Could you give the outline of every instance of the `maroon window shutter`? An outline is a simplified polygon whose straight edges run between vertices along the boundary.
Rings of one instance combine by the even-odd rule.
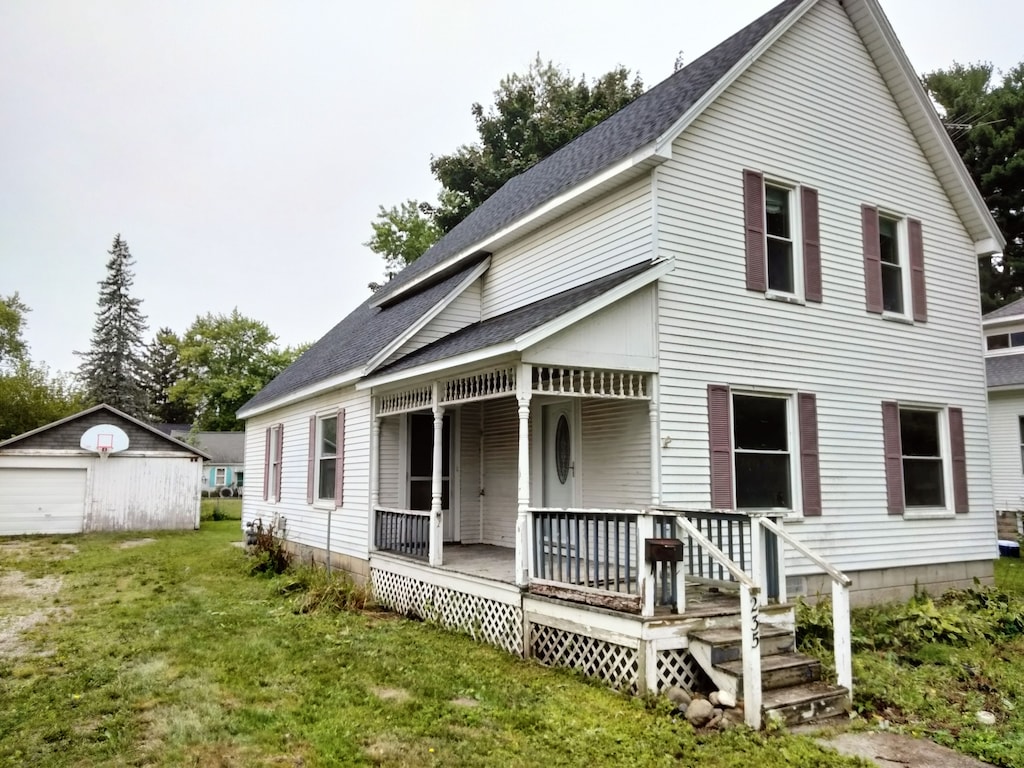
[[[919,220],[908,219],[907,224],[911,273],[911,288],[913,307],[913,320],[920,322],[927,322],[927,308],[922,225]]]
[[[897,402],[882,402],[883,435],[888,513],[898,515],[903,514],[905,506],[904,501],[902,454],[900,431],[899,407]]]
[[[265,432],[265,452],[263,478],[263,500],[267,501],[269,497],[270,464],[271,452],[271,443],[272,431],[269,426]]]
[[[954,498],[955,513],[967,513],[969,509],[963,417],[962,408],[949,408],[949,421]]]
[[[805,301],[819,303],[823,301],[818,193],[815,189],[807,187],[801,187],[801,202],[805,291]]]
[[[734,509],[730,413],[730,389],[725,385],[708,385],[708,403],[711,485],[711,507],[718,509]]]
[[[798,406],[800,445],[800,465],[804,516],[821,516],[822,510],[817,419],[816,396],[810,393],[798,393]]]
[[[763,175],[757,171],[744,170],[744,214],[746,238],[746,290],[764,292],[767,288],[764,211],[764,190]]]
[[[866,308],[868,312],[883,313],[883,303],[878,211],[876,207],[862,205],[862,229],[864,260],[865,292]]]
[[[278,430],[277,453],[277,462],[275,470],[275,485],[276,493],[275,500],[280,501],[282,497],[282,488],[281,484],[282,476],[283,454],[283,424],[278,424]]]
[[[337,433],[336,440],[337,444],[336,453],[335,486],[335,508],[343,507],[344,483],[345,430],[345,410],[341,409],[337,416]]]
[[[307,465],[307,504],[312,504],[314,500],[315,465],[317,420],[316,416],[311,416],[309,420],[309,449]]]

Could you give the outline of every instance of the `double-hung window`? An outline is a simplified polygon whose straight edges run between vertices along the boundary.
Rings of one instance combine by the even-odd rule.
[[[1022,461],[1022,472],[1024,472],[1024,416],[1018,416],[1019,435]]]
[[[736,390],[724,385],[708,385],[708,401],[711,477],[711,506],[718,509],[774,510],[798,510],[805,516],[820,515],[822,510],[819,464],[816,397],[813,393],[781,394]]]
[[[968,505],[965,444],[962,409],[890,402],[883,402],[882,407],[888,513],[943,511],[968,512]]]
[[[766,178],[761,172],[746,170],[744,174],[744,215],[746,235],[746,286],[748,290],[763,292],[770,298],[814,302],[822,302],[822,286],[818,202],[818,192],[812,188]]]
[[[862,210],[862,229],[864,260],[866,310],[892,318],[925,322],[927,318],[926,283],[925,279],[922,225],[918,220],[879,211],[878,207],[863,205]]]
[[[344,409],[330,414],[311,416],[309,423],[309,448],[307,470],[307,503],[325,502],[337,507],[342,506],[344,461]]]

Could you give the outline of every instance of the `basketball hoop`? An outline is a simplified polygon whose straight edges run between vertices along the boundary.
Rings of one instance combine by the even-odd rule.
[[[111,446],[98,446],[97,450],[101,460],[106,460],[111,451]]]

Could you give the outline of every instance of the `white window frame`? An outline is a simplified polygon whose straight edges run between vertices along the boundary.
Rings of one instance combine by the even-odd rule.
[[[270,427],[270,460],[268,463],[268,471],[269,475],[267,485],[268,490],[267,499],[267,503],[277,503],[281,496],[280,491],[277,485],[278,473],[277,468],[283,459],[279,453],[281,428],[283,428],[281,424],[275,424]]]
[[[805,298],[802,204],[799,184],[771,176],[765,175],[763,179],[763,218],[765,243],[764,248],[766,297],[789,301],[803,302]],[[770,287],[769,243],[773,239],[781,239],[769,234],[768,227],[768,187],[786,192],[788,209],[793,281],[793,291],[785,291]]]
[[[215,467],[214,484],[216,486],[224,486],[226,483],[226,467]]]
[[[1020,354],[1022,346],[1024,348],[1024,331],[1018,327],[1018,330],[1002,330],[986,333],[985,338],[985,352],[986,356],[1012,354]],[[1007,346],[994,349],[989,347],[989,339],[1006,336]]]
[[[901,464],[903,503],[903,516],[908,519],[921,518],[950,517],[955,516],[951,439],[949,431],[949,414],[948,407],[925,403],[897,401],[901,447]],[[903,411],[921,411],[935,414],[938,433],[939,448],[941,453],[943,500],[943,505],[911,506],[907,500],[905,459],[921,457],[909,457],[903,453],[902,442],[902,433]]]
[[[913,300],[911,280],[911,270],[907,224],[907,220],[905,216],[889,210],[878,208],[878,221],[880,286],[882,301],[882,314],[883,318],[905,321],[910,321],[913,316]],[[882,258],[881,238],[882,220],[892,221],[896,227],[896,233],[897,265],[900,270],[900,286],[903,309],[899,312],[885,308],[885,271],[892,266]]]
[[[755,388],[730,388],[730,440],[733,482],[733,496],[737,511],[748,512],[783,512],[788,517],[802,518],[802,489],[800,471],[800,458],[799,427],[797,422],[796,393],[776,390],[763,390]],[[744,507],[740,505],[738,488],[739,474],[736,468],[736,456],[741,453],[751,454],[755,453],[778,454],[778,451],[761,451],[737,448],[735,439],[736,415],[735,396],[752,397],[781,400],[786,403],[786,418],[787,452],[789,460],[790,507]]]
[[[336,428],[335,435],[335,452],[333,456],[325,455],[323,448],[323,426],[325,422],[333,420],[337,426],[339,410],[334,411],[316,413],[314,464],[314,480],[313,495],[314,505],[327,507],[335,505],[335,497],[337,485],[337,475],[329,497],[320,495],[322,461],[334,459],[335,463],[335,473],[339,471],[337,460],[338,456],[338,444],[339,436]]]
[[[1022,474],[1024,474],[1024,415],[1018,415],[1018,434],[1021,454],[1022,468]]]

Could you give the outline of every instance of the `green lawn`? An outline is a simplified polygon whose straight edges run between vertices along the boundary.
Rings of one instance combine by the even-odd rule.
[[[230,544],[241,537],[237,520],[204,523],[200,532],[151,534],[152,543],[126,547],[130,534],[0,540],[0,766],[69,766],[510,766],[828,766],[861,765],[822,749],[808,738],[736,731],[703,735],[672,718],[663,704],[625,697],[569,673],[523,662],[458,635],[386,613],[296,613],[294,598],[280,595],[289,577],[250,577],[244,553]],[[10,631],[15,616],[25,635]]]

